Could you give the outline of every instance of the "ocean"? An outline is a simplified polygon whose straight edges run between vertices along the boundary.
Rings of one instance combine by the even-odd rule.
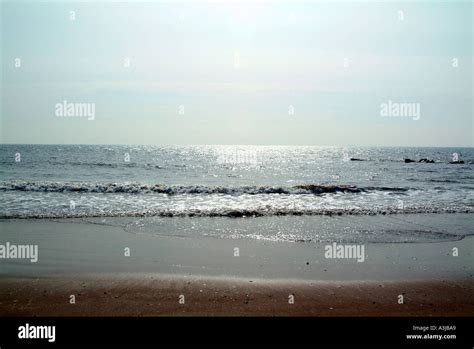
[[[1,219],[22,218],[68,218],[91,219],[106,217],[161,219],[172,217],[184,217],[212,225],[219,221],[210,218],[262,218],[247,236],[267,237],[271,240],[310,241],[322,232],[312,233],[309,222],[340,216],[360,217],[371,216],[412,217],[425,214],[458,214],[465,222],[463,235],[470,229],[474,207],[474,150],[470,148],[351,147],[282,146],[136,146],[114,145],[0,145],[0,215]],[[285,221],[286,233],[272,228],[273,216]],[[252,223],[233,220],[227,226],[248,225]],[[345,227],[336,227],[337,232],[352,227],[349,220]],[[409,234],[400,241],[410,240]],[[423,158],[434,162],[419,162]],[[220,236],[230,234],[221,231]],[[435,227],[427,231],[436,231]]]

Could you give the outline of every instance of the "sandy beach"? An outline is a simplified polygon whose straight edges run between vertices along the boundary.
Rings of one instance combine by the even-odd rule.
[[[149,275],[120,275],[101,277],[48,278],[24,279],[3,278],[0,282],[0,316],[7,316],[276,316],[472,316],[474,312],[474,283],[470,280],[452,282],[440,281],[382,282],[305,282],[295,280],[249,280],[230,278],[200,278]],[[398,294],[404,295],[404,304],[398,304]],[[75,304],[69,303],[72,293],[75,297]],[[289,302],[289,295],[294,296],[294,303]]]
[[[472,277],[472,255],[474,239],[470,236],[454,241],[406,243],[365,243],[366,255],[363,264],[353,260],[332,260],[324,258],[324,243],[295,243],[242,239],[217,239],[212,237],[168,236],[145,233],[132,234],[124,229],[120,219],[112,219],[101,223],[88,221],[60,220],[3,220],[0,224],[3,241],[20,244],[24,242],[39,244],[38,262],[32,263],[28,260],[3,260],[0,275],[0,316],[164,316],[168,315],[241,316],[253,315],[300,316],[472,316],[474,312],[474,283]],[[176,218],[159,222],[166,226],[156,227],[156,231],[176,226]],[[458,248],[459,256],[453,257],[451,252],[454,247]],[[129,257],[123,252],[129,248]],[[240,254],[234,255],[237,247]],[[75,299],[71,305],[71,294]]]

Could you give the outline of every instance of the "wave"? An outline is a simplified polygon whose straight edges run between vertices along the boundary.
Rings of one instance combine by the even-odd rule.
[[[162,166],[150,163],[144,163],[144,164],[132,162],[118,162],[114,163],[102,162],[69,162],[48,160],[44,162],[49,166],[59,166],[64,167],[68,166],[73,167],[81,167],[88,168],[86,167],[95,168],[93,167],[102,168],[111,168],[115,169],[120,168],[134,168],[157,169],[164,169],[164,167]],[[1,166],[16,166],[15,162],[9,160],[5,161],[0,161]],[[184,165],[172,165],[175,167],[187,167]]]
[[[133,183],[104,183],[64,182],[23,182],[16,181],[12,182],[4,182],[0,183],[0,191],[46,192],[56,192],[61,193],[68,192],[91,193],[122,193],[141,194],[154,193],[171,195],[188,194],[218,194],[235,195],[282,194],[290,195],[311,194],[316,195],[338,193],[358,193],[376,191],[403,192],[410,190],[410,188],[392,187],[378,187],[374,186],[364,187],[360,187],[349,185],[327,185],[311,184],[297,185],[289,187],[281,186],[251,186],[229,187],[215,186],[217,187],[203,186],[173,186],[141,184]]]
[[[458,241],[463,239],[469,234],[457,234],[429,229],[424,230],[420,229],[386,229],[379,227],[376,235],[373,230],[355,228],[349,236],[345,235],[339,235],[337,239],[340,243],[347,243],[351,244],[356,243],[408,243],[425,242],[423,243],[446,241]],[[307,243],[317,242],[318,243],[330,243],[334,242],[334,235],[324,236],[318,236],[315,238],[308,236],[300,236],[293,234],[271,234],[251,233],[249,234],[238,234],[237,237],[249,238],[259,240],[278,242]],[[130,233],[136,233],[136,228],[131,230],[128,226],[123,229]],[[229,237],[223,234],[218,237],[225,238],[231,238],[236,239],[235,235]]]
[[[306,209],[291,209],[269,208],[264,207],[255,209],[229,209],[225,208],[211,209],[196,209],[192,208],[172,209],[145,209],[138,211],[104,211],[82,212],[73,212],[67,210],[44,213],[27,212],[3,214],[0,214],[0,219],[24,219],[28,218],[37,219],[86,218],[115,217],[215,217],[238,218],[249,218],[279,216],[361,216],[394,215],[433,214],[470,214],[474,213],[474,207],[445,208],[439,207],[403,208],[405,209],[391,208],[387,208],[361,209],[363,208],[339,209],[312,208]]]

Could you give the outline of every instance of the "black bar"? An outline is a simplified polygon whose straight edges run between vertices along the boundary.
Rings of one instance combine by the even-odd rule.
[[[137,318],[123,317],[109,318],[105,317],[61,318],[19,318],[0,318],[0,348],[25,347],[68,347],[80,345],[86,348],[92,345],[120,344],[125,345],[160,347],[169,347],[169,342],[178,345],[185,343],[220,343],[223,347],[236,343],[249,344],[258,342],[265,343],[305,343],[312,348],[327,348],[330,344],[345,345],[378,344],[382,347],[413,348],[425,347],[434,348],[473,348],[474,342],[474,317],[455,318],[441,317],[378,318],[374,317],[330,318],[299,318],[281,317],[277,318],[223,317],[172,317]],[[19,327],[27,324],[39,326],[55,326],[55,341],[51,343],[46,339],[18,339]],[[407,335],[456,335],[456,339],[407,339]],[[420,328],[431,328],[431,330],[414,330],[413,326]]]

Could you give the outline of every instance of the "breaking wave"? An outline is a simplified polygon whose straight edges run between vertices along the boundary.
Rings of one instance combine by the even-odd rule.
[[[119,193],[142,194],[153,193],[173,195],[186,194],[218,194],[235,195],[284,194],[290,195],[307,194],[312,194],[317,195],[335,193],[357,193],[377,191],[400,192],[406,192],[411,188],[391,187],[360,187],[349,185],[327,185],[311,184],[297,185],[289,187],[281,186],[249,186],[229,187],[217,186],[213,187],[207,186],[177,186],[153,185],[133,183],[111,183],[57,182],[15,182],[4,182],[0,183],[0,191],[46,192],[56,192],[60,193],[67,192],[94,193]]]
[[[193,208],[171,209],[160,208],[158,209],[146,209],[135,211],[126,211],[114,210],[108,211],[72,212],[68,210],[60,211],[54,211],[46,213],[34,213],[30,212],[20,213],[14,213],[6,215],[0,215],[0,219],[29,218],[39,219],[46,218],[54,219],[59,218],[82,218],[105,217],[212,217],[245,218],[271,216],[360,216],[418,214],[447,214],[474,213],[474,207],[466,208],[442,208],[434,207],[412,208],[399,209],[395,208],[369,209],[357,208],[345,209],[323,209],[325,208],[293,209],[269,208],[262,207],[255,209],[228,209],[224,208],[214,209],[197,209]]]

